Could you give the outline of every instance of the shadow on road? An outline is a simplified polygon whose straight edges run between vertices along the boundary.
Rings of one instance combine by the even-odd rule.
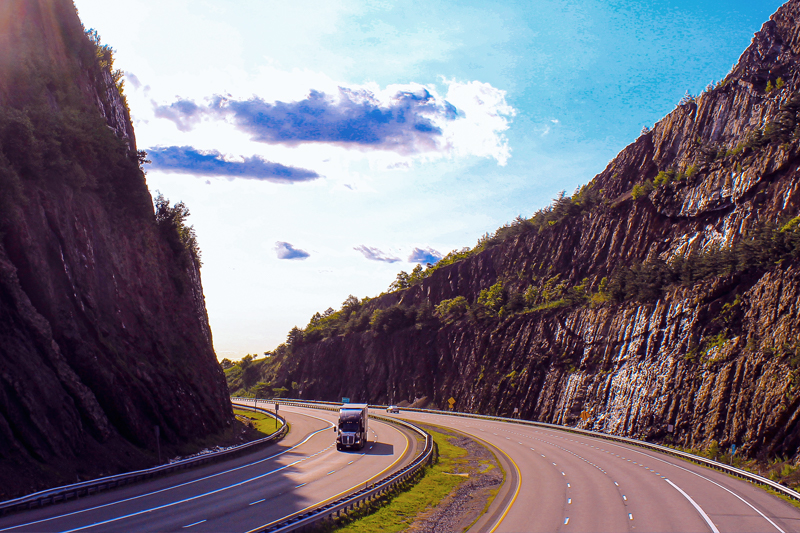
[[[365,450],[366,455],[377,455],[379,456],[384,455],[389,456],[394,454],[394,445],[390,444],[378,442],[369,444],[373,447],[370,451],[369,446]]]

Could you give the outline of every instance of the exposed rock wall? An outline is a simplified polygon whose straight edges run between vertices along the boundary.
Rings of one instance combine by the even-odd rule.
[[[655,301],[598,304],[539,310],[501,318],[463,319],[451,323],[421,324],[389,333],[359,332],[299,345],[281,363],[277,378],[287,385],[295,381],[302,397],[336,400],[343,396],[373,402],[397,402],[426,396],[441,408],[452,395],[457,409],[511,415],[517,407],[522,417],[695,446],[717,440],[724,448],[733,444],[750,454],[796,454],[800,443],[800,372],[800,263],[786,261],[765,269],[707,279],[690,287],[673,286]],[[603,198],[597,205],[540,231],[528,231],[435,272],[418,284],[371,301],[371,307],[434,305],[460,295],[474,303],[480,291],[502,279],[508,289],[522,291],[535,279],[558,274],[573,286],[585,279],[594,291],[616,268],[658,258],[665,260],[740,241],[754,227],[800,215],[800,142],[796,135],[747,149],[757,129],[767,134],[800,88],[798,61],[800,48],[800,0],[790,0],[766,23],[722,84],[681,105],[623,151],[588,186]],[[632,188],[672,169],[683,178],[658,187],[645,198],[633,199]],[[592,413],[585,423],[579,416],[583,410]]]
[[[4,195],[0,223],[0,497],[87,475],[113,472],[152,464],[155,445],[154,425],[159,425],[163,446],[177,445],[229,427],[232,416],[227,387],[213,350],[198,266],[187,250],[171,245],[167,229],[156,224],[152,202],[137,161],[135,138],[126,106],[108,65],[100,65],[69,0],[8,0],[0,4],[4,56],[0,64],[0,186]],[[50,142],[38,111],[49,105],[54,120],[58,143]],[[30,151],[61,147],[62,153],[47,152],[31,164],[17,142],[30,141]],[[87,150],[70,162],[48,167],[51,160],[71,156],[65,145]],[[103,151],[118,153],[113,168],[106,168]],[[26,137],[12,129],[27,125],[29,116],[32,134]],[[85,129],[73,134],[61,124],[73,124]],[[95,140],[78,137],[84,130],[93,134]]]

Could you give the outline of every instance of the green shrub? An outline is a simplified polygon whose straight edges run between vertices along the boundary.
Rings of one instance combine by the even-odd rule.
[[[417,315],[417,311],[412,308],[405,308],[397,304],[384,309],[376,309],[373,313],[369,323],[372,330],[385,333],[389,333],[415,325]]]
[[[635,200],[637,200],[648,197],[651,192],[656,188],[651,180],[647,180],[641,184],[635,184],[631,192],[632,198]]]
[[[506,296],[502,280],[497,282],[488,289],[481,290],[477,299],[477,305],[484,307],[490,312],[495,314],[498,313],[503,306],[506,300]]]
[[[675,169],[669,169],[665,171],[660,171],[654,179],[652,184],[656,187],[659,187],[667,185],[675,179],[676,179],[676,173]]]
[[[443,320],[447,322],[452,322],[461,318],[466,313],[469,308],[469,303],[462,295],[454,298],[442,300],[435,308],[435,314]]]

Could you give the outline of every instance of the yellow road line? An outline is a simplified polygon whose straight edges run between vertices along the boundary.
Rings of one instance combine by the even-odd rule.
[[[515,461],[504,451],[499,447],[481,438],[474,434],[455,427],[441,426],[441,427],[464,433],[477,440],[482,442],[486,445],[499,451],[506,457],[515,468],[517,476],[517,487],[513,497],[503,513],[493,528],[487,533],[494,533],[498,528],[508,513],[515,502],[520,491],[521,483],[521,473]]]
[[[493,446],[494,448],[499,450],[513,465],[516,471],[518,480],[516,489],[515,494],[500,518],[493,528],[488,533],[494,533],[498,528],[508,513],[515,502],[520,491],[521,485],[521,474],[519,468],[515,462],[507,453],[497,446]]]

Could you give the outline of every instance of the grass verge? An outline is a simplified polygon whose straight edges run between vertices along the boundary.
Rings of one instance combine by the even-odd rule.
[[[237,419],[245,425],[254,429],[265,436],[272,434],[283,426],[282,422],[272,417],[264,413],[245,409],[234,408],[233,411]]]
[[[426,425],[426,430],[432,435],[438,449],[438,460],[434,465],[426,467],[422,478],[415,484],[389,499],[358,511],[342,519],[337,527],[329,527],[324,530],[340,533],[371,533],[377,531],[392,533],[407,530],[418,516],[431,510],[469,478],[460,475],[469,461],[467,449],[452,444],[458,437],[438,432]]]

